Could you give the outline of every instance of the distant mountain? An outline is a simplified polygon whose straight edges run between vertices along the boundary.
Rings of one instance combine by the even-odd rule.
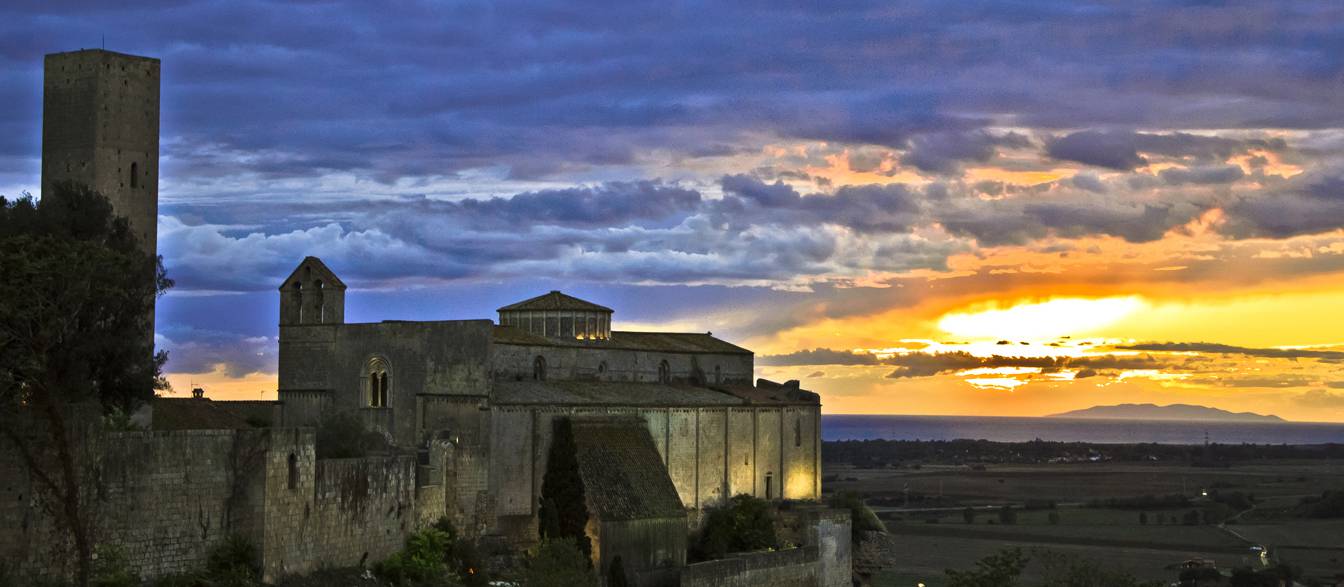
[[[1194,421],[1246,422],[1284,422],[1282,418],[1272,415],[1264,415],[1248,412],[1236,413],[1204,406],[1183,404],[1175,404],[1162,406],[1150,404],[1123,404],[1107,406],[1098,406],[1051,415],[1047,417],[1072,418]]]

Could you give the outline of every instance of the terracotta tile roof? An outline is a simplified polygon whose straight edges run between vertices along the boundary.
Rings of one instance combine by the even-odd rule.
[[[601,521],[660,518],[685,518],[686,512],[673,483],[643,421],[635,418],[573,418],[572,422],[580,476],[583,481],[586,501],[591,513]]]
[[[685,353],[752,354],[752,351],[719,339],[708,333],[683,333],[612,331],[610,340],[603,341],[595,340],[590,341],[564,338],[550,338],[530,333],[514,327],[496,326],[493,337],[496,344],[505,344],[539,346],[584,347],[611,349]]]
[[[209,399],[163,398],[154,398],[152,405],[153,410],[151,429],[156,430],[239,429],[253,428],[245,419],[226,409],[216,405]]]
[[[551,310],[571,310],[594,311],[612,313],[612,309],[565,294],[555,289],[545,294],[499,308],[499,312],[526,310],[532,311]]]

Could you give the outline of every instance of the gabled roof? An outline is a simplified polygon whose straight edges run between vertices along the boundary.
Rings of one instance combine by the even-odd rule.
[[[340,289],[346,289],[346,285],[337,277],[335,273],[324,264],[320,258],[313,256],[307,256],[281,284],[279,289],[284,289],[285,285],[290,283],[297,279],[301,274],[305,267],[309,268],[312,275],[318,279],[321,279],[324,285]]]
[[[634,418],[573,418],[572,425],[580,476],[583,482],[585,499],[592,515],[605,521],[669,518],[685,518],[686,511],[644,422]]]
[[[684,333],[611,331],[611,339],[603,341],[590,341],[562,338],[550,338],[531,333],[517,327],[495,326],[493,340],[497,344],[506,344],[536,346],[585,347],[594,348],[684,353],[754,354],[749,350],[719,339],[708,333]]]
[[[560,310],[578,310],[585,311],[614,312],[610,308],[589,302],[563,293],[557,290],[553,290],[545,294],[499,308],[499,312],[525,310],[529,311]]]
[[[153,410],[151,427],[155,430],[233,429],[248,429],[253,427],[245,419],[207,399],[169,398],[155,398],[152,403]]]

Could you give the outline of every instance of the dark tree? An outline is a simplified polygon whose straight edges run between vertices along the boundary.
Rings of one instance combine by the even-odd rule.
[[[154,298],[171,286],[159,260],[145,253],[124,218],[115,217],[110,204],[100,195],[78,185],[60,184],[38,204],[27,196],[11,202],[0,197],[0,439],[20,456],[47,512],[72,542],[78,584],[88,585],[94,539],[91,511],[96,479],[87,479],[84,438],[99,425],[98,413],[128,413],[167,386],[160,373],[167,353],[154,353],[150,328]],[[75,416],[93,413],[92,419]]]
[[[727,553],[755,551],[779,546],[775,525],[774,514],[768,501],[746,494],[741,494],[731,498],[725,505],[708,510],[703,528],[692,552],[692,558],[703,560],[723,558]]]
[[[572,541],[586,557],[591,555],[591,543],[585,531],[589,516],[586,504],[583,484],[579,472],[576,446],[573,435],[572,424],[568,418],[558,418],[554,420],[554,431],[541,491],[539,517],[541,522],[539,528],[541,539],[564,539]]]

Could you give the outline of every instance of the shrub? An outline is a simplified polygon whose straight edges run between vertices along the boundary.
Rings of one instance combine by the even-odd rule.
[[[598,584],[597,577],[591,567],[591,560],[581,552],[574,541],[566,539],[544,539],[530,558],[523,579],[523,586],[528,587],[594,587]]]
[[[960,571],[949,569],[945,570],[947,587],[1009,587],[1018,584],[1018,580],[1029,559],[1018,548],[1006,549],[977,561],[974,570]]]
[[[1017,521],[1017,512],[1011,505],[1003,505],[999,511],[999,520],[1002,525],[1014,525]]]
[[[403,587],[444,587],[461,585],[455,569],[450,568],[449,557],[455,539],[450,533],[434,528],[429,528],[415,533],[408,537],[403,550],[382,561],[375,563],[373,570],[380,577],[395,585]]]
[[[857,545],[863,541],[868,532],[886,533],[886,527],[873,511],[864,502],[861,496],[855,492],[844,492],[833,495],[828,501],[829,506],[839,509],[848,509],[851,514],[851,529],[852,541]]]
[[[141,582],[139,576],[131,571],[123,551],[115,546],[101,545],[96,549],[97,557],[93,565],[93,572],[90,583],[94,587],[138,587]]]
[[[730,499],[728,503],[720,507],[708,510],[704,527],[692,552],[692,558],[703,560],[722,558],[728,553],[761,550],[778,546],[773,514],[768,501],[745,494],[741,494]]]
[[[256,584],[260,576],[257,551],[250,541],[241,535],[234,534],[229,536],[212,548],[208,555],[205,574],[209,585],[221,587],[249,587]]]

